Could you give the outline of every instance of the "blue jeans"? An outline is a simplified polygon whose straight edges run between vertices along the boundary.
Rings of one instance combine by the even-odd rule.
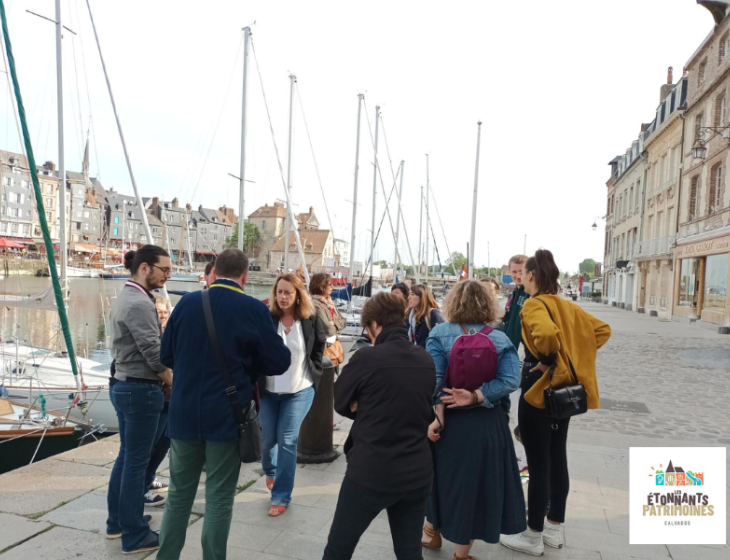
[[[166,402],[160,415],[152,450],[150,460],[147,467],[145,477],[145,492],[149,490],[156,476],[157,470],[166,456],[170,448],[170,440],[167,435],[168,415],[168,407]]]
[[[107,498],[108,506],[107,533],[122,532],[122,551],[130,551],[138,548],[150,533],[149,525],[143,519],[144,511],[145,473],[150,457],[164,401],[163,394],[160,387],[152,384],[142,384],[119,381],[110,388],[110,397],[118,417],[121,443],[119,454],[113,467],[110,479]]]
[[[312,386],[297,393],[291,394],[284,394],[265,392],[261,395],[260,412],[260,421],[262,432],[262,466],[267,477],[275,480],[272,492],[271,505],[287,506],[291,500],[291,494],[293,490],[297,458],[297,444],[300,427],[312,404],[315,392]]]

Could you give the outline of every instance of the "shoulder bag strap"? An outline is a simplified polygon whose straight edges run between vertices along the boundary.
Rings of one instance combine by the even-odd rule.
[[[233,410],[237,425],[241,428],[246,425],[246,415],[239,399],[236,386],[228,368],[226,359],[221,347],[214,323],[210,301],[210,291],[205,289],[202,293],[202,302],[208,334],[216,361],[221,373],[226,395]]]
[[[576,382],[579,382],[577,374],[574,368],[570,357],[566,350],[566,355],[568,359],[569,365],[571,372],[576,380]],[[546,303],[542,300],[536,297],[531,299],[534,299],[541,302],[545,307],[547,311],[552,322],[557,326],[551,313],[549,308]],[[552,382],[553,373],[554,371],[554,366],[550,371],[550,382]]]

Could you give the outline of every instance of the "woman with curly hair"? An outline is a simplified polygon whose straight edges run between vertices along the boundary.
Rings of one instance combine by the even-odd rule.
[[[445,313],[448,322],[436,325],[428,337],[426,348],[433,358],[436,369],[436,387],[434,400],[436,417],[429,429],[429,438],[433,443],[435,476],[422,544],[430,548],[441,548],[441,535],[456,544],[455,560],[475,560],[469,553],[476,538],[493,544],[499,542],[500,535],[521,533],[526,527],[524,497],[513,444],[507,420],[499,401],[519,387],[519,362],[516,350],[505,334],[497,330],[484,329],[495,320],[496,306],[493,294],[483,282],[468,280],[459,283],[447,296]],[[496,363],[490,366],[488,360],[483,360],[485,370],[479,378],[490,379],[474,390],[445,386],[445,378],[455,341],[465,335],[488,336],[496,352]]]
[[[265,377],[265,390],[261,393],[260,418],[262,433],[262,466],[266,476],[266,485],[272,491],[269,516],[275,517],[283,514],[291,500],[296,468],[298,435],[301,425],[313,402],[315,390],[323,374],[322,361],[326,337],[323,326],[315,313],[311,300],[301,279],[295,274],[287,274],[277,278],[272,290],[269,307],[275,327],[291,353],[291,366],[283,375]]]

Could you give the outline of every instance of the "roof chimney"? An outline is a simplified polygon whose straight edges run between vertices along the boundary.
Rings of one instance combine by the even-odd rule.
[[[179,202],[177,197],[175,199],[174,197],[172,201],[171,201],[173,209],[174,208],[178,208]]]
[[[311,205],[309,208],[309,214],[313,214],[313,208]]]
[[[56,169],[55,163],[51,161],[47,161],[43,164],[43,168],[44,167],[50,171],[55,171]]]
[[[673,84],[673,68],[671,65],[668,69],[667,84]]]

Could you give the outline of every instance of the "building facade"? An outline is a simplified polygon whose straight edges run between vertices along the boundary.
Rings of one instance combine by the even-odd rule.
[[[0,236],[12,239],[16,242],[32,243],[34,209],[31,179],[27,159],[24,155],[0,150]]]
[[[641,133],[624,155],[618,157],[618,162],[612,165],[612,174],[615,168],[615,180],[612,186],[613,210],[610,221],[607,217],[607,229],[610,223],[611,239],[610,260],[606,261],[607,279],[606,290],[608,295],[607,302],[622,309],[635,310],[637,301],[637,289],[636,256],[641,232],[643,209],[643,199],[646,171],[646,161],[643,144],[644,126]]]
[[[647,152],[647,177],[643,230],[636,257],[639,267],[639,290],[637,310],[667,320],[671,320],[674,268],[674,249],[677,227],[677,205],[679,198],[682,158],[683,110],[686,100],[688,80],[687,76],[682,77],[677,84],[672,84],[671,68],[667,83],[661,89],[661,99],[654,119],[645,133],[644,147]]]
[[[683,146],[683,163],[679,204],[679,223],[676,243],[674,269],[674,318],[699,322],[730,334],[730,300],[727,295],[730,272],[730,193],[726,187],[730,144],[728,138],[730,91],[730,18],[715,7],[709,8],[717,25],[687,63],[688,87]],[[692,151],[695,146],[705,147],[706,151],[703,158],[695,158]]]

